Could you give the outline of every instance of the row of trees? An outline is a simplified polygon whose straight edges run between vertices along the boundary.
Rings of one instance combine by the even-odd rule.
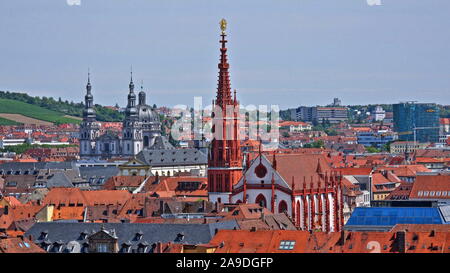
[[[18,154],[22,154],[26,152],[31,149],[36,148],[58,148],[73,147],[77,147],[77,145],[42,145],[25,143],[23,144],[12,146],[7,146],[1,149],[0,148],[0,152],[12,152]]]

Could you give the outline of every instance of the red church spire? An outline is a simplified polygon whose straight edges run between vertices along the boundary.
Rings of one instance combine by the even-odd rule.
[[[222,38],[220,42],[221,44],[220,53],[221,51],[220,61],[218,65],[219,71],[218,86],[216,100],[216,104],[222,108],[226,105],[232,105],[233,101],[231,95],[230,79],[229,72],[229,66],[227,58],[227,52],[226,43],[227,43],[225,31],[223,28],[221,36]],[[221,27],[223,23],[221,20]],[[226,22],[225,25],[226,28]]]
[[[239,135],[239,103],[234,92],[234,98],[232,98],[230,85],[229,66],[227,58],[226,37],[225,31],[227,22],[223,18],[220,23],[222,31],[221,37],[220,60],[218,66],[219,70],[218,87],[215,101],[213,101],[213,124],[212,129],[213,136],[208,163],[208,182],[210,197],[210,201],[215,202],[226,195],[230,195],[234,186],[238,181],[242,174],[242,162]]]

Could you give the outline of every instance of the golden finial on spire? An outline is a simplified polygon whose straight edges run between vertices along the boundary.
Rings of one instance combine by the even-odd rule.
[[[220,22],[220,26],[222,31],[222,34],[225,34],[225,31],[227,27],[227,21],[224,19],[223,18]]]

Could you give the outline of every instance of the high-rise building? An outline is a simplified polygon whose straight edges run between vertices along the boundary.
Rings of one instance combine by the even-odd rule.
[[[229,202],[230,196],[233,190],[233,186],[237,183],[242,174],[242,162],[239,135],[239,103],[236,98],[236,90],[233,98],[231,94],[229,71],[229,65],[227,61],[227,50],[225,36],[226,22],[223,18],[221,22],[222,33],[221,46],[220,50],[221,54],[219,65],[219,75],[217,93],[216,98],[213,102],[213,124],[212,128],[213,138],[211,144],[211,149],[208,158],[208,183],[209,201],[216,203]]]
[[[310,107],[302,106],[295,109],[291,109],[295,112],[291,112],[291,116],[295,117],[295,120],[300,121],[321,123],[322,122],[329,122],[330,124],[334,124],[346,121],[348,120],[348,111],[346,107]]]
[[[404,141],[430,142],[435,143],[439,141],[439,109],[435,103],[424,103],[406,102],[393,105],[394,121],[394,128],[399,136],[399,140]]]

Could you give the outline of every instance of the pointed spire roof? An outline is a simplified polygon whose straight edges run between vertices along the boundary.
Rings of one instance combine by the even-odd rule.
[[[88,67],[88,79],[86,87],[87,93],[90,94],[91,92],[91,90],[92,86],[91,88],[90,77],[90,70]]]
[[[222,31],[221,36],[222,37],[220,41],[221,45],[220,52],[221,52],[220,61],[218,65],[219,71],[218,84],[216,100],[216,104],[220,106],[228,105],[232,105],[233,103],[231,95],[230,79],[229,72],[229,65],[227,59],[227,50],[226,45],[227,41],[225,32],[227,23],[223,18],[220,23]]]
[[[130,77],[130,81],[129,88],[131,94],[134,90],[133,76],[133,72],[132,67],[131,65]]]
[[[141,91],[139,93],[139,99],[138,104],[141,105],[145,105],[146,103],[146,93],[144,92],[143,85],[143,80],[141,80]]]

